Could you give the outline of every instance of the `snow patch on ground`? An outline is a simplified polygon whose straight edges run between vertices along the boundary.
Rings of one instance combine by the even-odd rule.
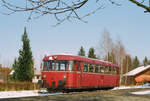
[[[63,94],[61,93],[49,93],[43,90],[43,92],[42,90],[40,94],[38,91],[39,90],[29,90],[27,91],[4,91],[0,92],[0,99],[7,98],[12,98],[25,97],[38,96],[45,96],[52,95]]]
[[[131,94],[140,95],[149,95],[150,94],[150,90],[146,91],[142,91],[136,92],[131,92]]]
[[[144,84],[146,85],[133,86],[124,86],[116,87],[112,90],[126,89],[130,89],[141,88],[150,88],[150,85],[148,84]],[[131,94],[140,95],[145,95],[150,94],[150,90],[145,90],[147,91],[143,90],[145,91],[132,92],[131,93]]]
[[[150,88],[150,86],[148,85],[140,85],[138,86],[124,86],[116,87],[113,89],[112,90],[127,89],[131,89],[140,88]]]

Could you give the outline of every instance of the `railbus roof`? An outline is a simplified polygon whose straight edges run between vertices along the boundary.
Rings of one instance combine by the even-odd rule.
[[[59,60],[72,60],[83,61],[91,63],[99,64],[108,66],[119,67],[117,64],[114,64],[110,62],[102,60],[97,59],[89,58],[82,56],[78,56],[70,54],[54,54],[56,55],[52,55],[44,57],[43,61],[50,60],[56,60],[54,59]]]

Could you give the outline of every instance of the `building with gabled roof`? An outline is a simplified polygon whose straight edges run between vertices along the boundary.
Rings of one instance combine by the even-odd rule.
[[[34,69],[34,76],[32,80],[33,83],[38,83],[39,80],[41,80],[41,71],[35,68]]]
[[[150,65],[146,66],[144,66],[138,67],[129,72],[123,75],[126,76],[135,76],[142,73],[143,75],[143,71],[145,73],[149,68],[150,70]],[[148,74],[150,75],[149,72]],[[146,74],[147,74],[147,73],[146,72]]]
[[[11,68],[7,67],[2,67],[2,65],[0,65],[0,83],[8,82],[9,74],[11,72]]]
[[[123,75],[124,76],[128,78],[129,79],[130,78],[131,79],[132,77],[133,81],[132,83],[137,84],[143,84],[147,82],[150,82],[150,65],[146,65],[148,66],[144,66],[138,67]]]

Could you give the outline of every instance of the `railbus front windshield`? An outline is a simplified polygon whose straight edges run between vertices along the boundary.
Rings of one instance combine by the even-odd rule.
[[[52,61],[44,61],[43,66],[43,71],[53,71],[55,66],[55,64],[54,60],[50,60]]]
[[[72,71],[73,69],[73,67],[74,61],[63,60],[59,60],[53,61],[55,60],[51,60],[47,61],[44,61],[43,66],[43,71],[68,71],[66,70]]]

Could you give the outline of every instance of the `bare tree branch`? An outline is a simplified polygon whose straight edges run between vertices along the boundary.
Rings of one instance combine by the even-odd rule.
[[[85,23],[88,22],[83,20],[86,17],[91,15],[100,10],[104,8],[104,5],[100,2],[103,0],[1,0],[0,3],[0,8],[4,7],[0,13],[2,14],[9,15],[20,12],[27,12],[27,14],[29,14],[27,19],[28,21],[33,18],[33,19],[36,18],[36,19],[42,16],[47,15],[53,15],[56,20],[57,22],[58,20],[58,24],[60,24],[66,20],[71,21],[70,19],[73,18],[77,19]],[[147,10],[144,12],[150,12],[150,0],[149,1],[149,2],[145,0],[128,0],[135,4]],[[93,2],[94,4],[92,8],[90,4],[92,11],[87,12],[84,15],[79,12],[79,10],[86,6],[85,5],[89,6],[88,3],[92,4],[89,2]],[[104,0],[102,1],[107,1],[111,3],[112,4],[119,6],[122,5],[114,0]],[[148,3],[149,3],[149,5],[145,5]],[[4,12],[1,12],[3,11],[4,9]]]
[[[128,0],[140,7],[145,9],[146,11],[144,12],[150,12],[150,6],[148,4],[148,6],[144,4],[145,0],[142,0],[142,2],[138,2],[137,0]]]
[[[70,21],[70,18],[74,18],[84,22],[86,23],[88,21],[85,21],[82,19],[93,14],[97,11],[101,9],[102,9],[102,5],[98,5],[94,7],[95,9],[89,13],[87,13],[84,15],[79,14],[78,10],[89,2],[89,0],[24,0],[16,2],[18,1],[16,0],[12,1],[8,0],[1,0],[1,5],[10,12],[6,12],[1,14],[10,15],[19,12],[29,12],[28,21],[33,18],[38,18],[45,15],[53,15],[56,20],[58,23],[56,24],[59,24],[65,21],[66,20]],[[101,1],[100,0],[94,0],[96,4],[97,3]]]
[[[108,1],[115,5],[120,6],[122,5],[114,1],[110,0]]]

